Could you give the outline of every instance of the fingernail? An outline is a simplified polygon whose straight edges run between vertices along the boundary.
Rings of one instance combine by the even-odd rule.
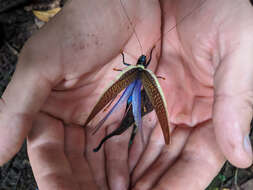
[[[245,151],[249,153],[250,154],[252,154],[252,149],[250,140],[249,135],[246,135],[244,138],[244,147]]]

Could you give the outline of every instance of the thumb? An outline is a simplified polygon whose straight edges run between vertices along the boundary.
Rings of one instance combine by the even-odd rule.
[[[0,165],[1,165],[10,159],[20,148],[30,129],[31,129],[33,117],[38,111],[49,94],[51,89],[50,84],[47,79],[43,77],[41,73],[37,73],[41,70],[32,65],[25,65],[20,61],[12,79],[5,91],[3,95],[3,100],[0,106]]]
[[[252,117],[253,89],[253,63],[252,65],[253,58],[252,49],[253,47],[252,42],[247,41],[246,43],[240,41],[240,47],[232,52],[223,59],[216,72],[214,81],[215,95],[213,113],[213,119],[217,141],[226,158],[235,166],[243,168],[250,166],[252,163],[252,151],[249,136],[250,128],[250,124]]]

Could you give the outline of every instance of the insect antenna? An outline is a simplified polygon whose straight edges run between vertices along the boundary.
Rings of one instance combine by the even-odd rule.
[[[121,5],[125,14],[125,15],[127,18],[132,28],[137,40],[141,50],[142,55],[143,53],[143,48],[140,41],[137,33],[134,26],[133,25],[133,24],[130,19],[128,15],[127,11],[124,5],[123,4],[122,0],[120,0]]]
[[[187,14],[182,17],[174,26],[167,31],[166,30],[165,34],[168,33],[174,29],[183,22],[186,18],[190,16],[198,9],[202,7],[202,5],[208,0],[204,0],[202,1]],[[127,18],[129,22],[134,33],[140,47],[142,55],[143,53],[143,48],[141,44],[140,40],[134,26],[133,25],[133,24],[129,16],[128,17],[128,13],[122,1],[123,0],[120,0],[120,3],[125,14],[125,15]],[[162,36],[154,43],[155,44],[156,44],[161,40]]]
[[[168,33],[174,29],[183,22],[186,18],[190,16],[198,9],[202,7],[202,5],[208,0],[204,0],[197,5],[199,6],[194,7],[189,13],[185,15],[173,26],[167,31],[166,30],[165,34]],[[161,36],[154,44],[158,43],[161,39],[163,37]]]

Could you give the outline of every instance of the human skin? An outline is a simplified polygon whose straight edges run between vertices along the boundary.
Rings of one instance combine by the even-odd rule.
[[[68,3],[62,12],[32,37],[25,45],[19,57],[17,68],[11,81],[3,95],[3,100],[0,105],[0,164],[6,163],[18,150],[28,135],[28,153],[36,180],[40,189],[129,189],[153,189],[157,190],[168,189],[204,189],[218,172],[226,159],[238,167],[248,167],[252,162],[252,152],[248,137],[252,114],[253,62],[252,45],[253,17],[252,7],[247,0],[223,0],[207,1],[172,30],[168,31],[186,15],[199,5],[200,1],[194,0],[168,1],[122,1],[132,24],[128,20],[119,1],[93,0],[94,1],[75,0]],[[143,128],[146,139],[145,150],[137,136],[132,147],[128,151],[128,142],[131,130],[120,136],[110,139],[98,153],[93,153],[92,149],[97,146],[102,137],[120,123],[120,112],[114,114],[98,132],[92,137],[88,126],[85,130],[81,127],[92,108],[104,90],[118,74],[112,68],[123,68],[120,52],[124,52],[128,63],[135,64],[141,53],[149,55],[150,49],[156,46],[150,67],[158,76],[166,77],[160,83],[166,98],[171,126],[171,145],[165,145],[160,127],[153,113],[143,118]],[[134,27],[142,47],[142,51],[132,28]],[[93,126],[98,122],[99,118],[95,118],[89,125]]]

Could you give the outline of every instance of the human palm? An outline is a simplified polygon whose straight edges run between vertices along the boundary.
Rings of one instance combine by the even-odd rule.
[[[28,139],[28,151],[36,179],[41,189],[78,189],[127,189],[130,183],[134,189],[160,189],[171,187],[171,189],[203,189],[217,173],[224,161],[224,157],[217,145],[231,162],[243,168],[251,163],[252,152],[244,150],[242,137],[248,133],[251,110],[250,106],[243,102],[249,102],[251,96],[250,64],[251,56],[244,48],[250,48],[250,36],[245,37],[252,28],[250,5],[245,2],[207,1],[198,9],[175,28],[169,32],[172,27],[193,9],[198,6],[199,2],[179,1],[174,4],[168,1],[152,1],[123,3],[126,11],[135,28],[140,44],[138,42],[130,24],[119,1],[110,4],[99,1],[76,1],[70,3],[60,15],[29,41],[24,49],[16,72],[3,97],[6,103],[2,110],[7,113],[1,117],[1,130],[3,137],[1,141],[1,155],[7,155],[2,162],[14,153],[31,127],[31,121],[36,117]],[[152,114],[143,118],[144,135],[149,138],[144,151],[138,136],[128,152],[129,131],[120,136],[110,139],[98,153],[91,152],[103,136],[119,124],[120,113],[116,113],[96,135],[92,136],[88,128],[84,131],[81,127],[90,111],[105,88],[118,74],[112,68],[123,68],[120,52],[125,51],[127,63],[135,64],[141,53],[147,54],[154,45],[156,46],[150,68],[158,75],[166,78],[160,82],[166,98],[172,129],[172,142],[170,146],[165,145],[159,125]],[[15,131],[18,141],[8,142],[5,137],[10,137],[12,126],[22,126]],[[238,77],[238,70],[246,74],[236,81],[232,76]],[[14,97],[21,88],[28,90],[21,95]],[[163,17],[163,36],[160,31],[161,21],[161,12]],[[234,22],[242,26],[234,30]],[[9,125],[11,116],[17,119]],[[14,152],[5,153],[10,146]],[[95,118],[91,125],[95,125],[99,118]],[[243,16],[239,16],[239,11],[243,8]],[[11,126],[6,130],[2,129],[6,125]],[[243,59],[244,65],[238,64]],[[85,11],[79,7],[87,7]],[[20,102],[14,106],[12,102]],[[159,44],[160,38],[162,42],[160,48]],[[32,96],[31,100],[26,99]],[[196,176],[192,176],[193,171]]]

